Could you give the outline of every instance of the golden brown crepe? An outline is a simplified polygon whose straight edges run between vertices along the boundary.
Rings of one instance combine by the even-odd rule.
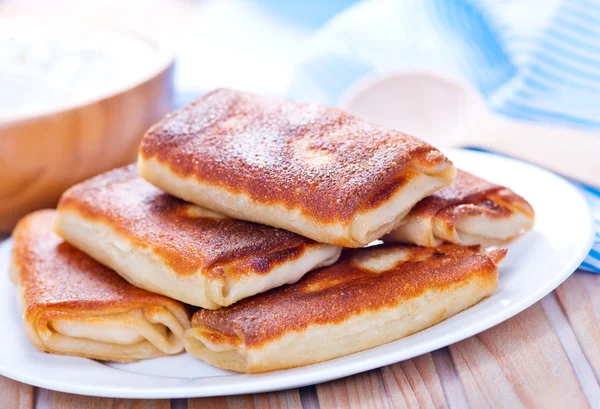
[[[333,108],[275,99],[227,89],[220,89],[209,93],[191,104],[168,116],[148,131],[141,144],[138,165],[141,176],[163,190],[183,199],[235,218],[252,221],[289,230],[321,242],[352,247],[363,246],[391,231],[419,200],[451,182],[455,176],[455,167],[438,150],[420,140],[393,130],[387,130]]]
[[[534,222],[534,211],[528,202],[508,188],[490,183],[466,172],[459,170],[455,182],[419,202],[403,220],[400,226],[384,237],[384,241],[413,243],[422,246],[434,247],[445,241],[463,245],[494,245],[506,242],[531,229]]]
[[[504,249],[484,253],[477,247],[465,247],[447,244],[436,248],[426,248],[403,245],[384,245],[344,251],[336,264],[311,272],[296,284],[278,288],[215,311],[201,310],[195,313],[192,319],[192,328],[186,331],[184,338],[186,350],[194,356],[215,366],[236,371],[254,373],[308,365],[346,355],[396,340],[429,327],[469,307],[493,293],[497,285],[497,266],[506,254]]]
[[[182,201],[159,190],[138,176],[133,165],[111,171],[75,186],[67,191],[60,200],[56,227],[59,234],[72,244],[115,271],[136,286],[194,305],[212,309],[231,304],[241,299],[287,283],[295,282],[312,269],[335,262],[341,251],[340,247],[319,243],[287,231],[253,223],[236,220]]]
[[[182,336],[185,329],[190,327],[188,311],[183,304],[165,297],[132,286],[113,271],[100,264],[64,241],[53,232],[56,211],[46,210],[30,214],[20,221],[13,233],[13,248],[10,272],[12,280],[17,290],[27,336],[36,348],[42,351],[58,354],[80,356],[102,360],[126,362],[175,354],[183,351]]]

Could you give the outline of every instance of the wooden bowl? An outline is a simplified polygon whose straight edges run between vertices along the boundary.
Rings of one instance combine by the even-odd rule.
[[[146,130],[171,110],[173,91],[173,78],[174,56],[156,44],[145,40],[157,51],[156,68],[150,72],[146,71],[136,84],[109,95],[78,105],[34,116],[0,121],[0,233],[9,233],[20,218],[33,210],[54,206],[64,190],[74,184],[100,173],[135,161],[140,140]]]

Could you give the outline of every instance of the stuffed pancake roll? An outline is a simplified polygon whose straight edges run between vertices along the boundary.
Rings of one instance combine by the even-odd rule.
[[[184,330],[190,326],[188,311],[182,303],[135,287],[124,280],[114,272],[62,240],[53,230],[55,215],[53,209],[32,213],[19,222],[13,234],[13,249],[11,263],[11,278],[17,290],[27,336],[36,348],[42,351],[58,354],[79,356],[102,360],[125,362],[176,354],[183,351],[182,337]]]
[[[361,247],[391,231],[418,201],[451,182],[455,176],[455,167],[437,149],[416,138],[371,124],[334,108],[281,100],[219,88],[167,117],[150,129],[144,137],[140,149],[138,164],[140,175],[159,188],[183,199],[238,219],[247,220],[289,230],[320,242],[350,247]]]
[[[478,247],[465,247],[446,244],[434,249],[402,245],[384,245],[344,251],[337,264],[311,272],[298,282],[241,301],[231,306],[214,311],[200,310],[193,316],[191,329],[186,331],[184,342],[188,352],[207,363],[230,370],[253,373],[303,366],[343,356],[390,342],[427,328],[473,305],[493,293],[497,285],[498,266],[507,250],[496,250],[486,253]]]
[[[459,169],[457,178],[453,183],[419,202],[404,219],[399,227],[382,239],[387,242],[405,242],[429,247],[438,245],[445,241],[463,245],[494,245],[506,242],[531,229],[534,222],[534,211],[527,201],[509,189],[486,181]]]
[[[133,165],[108,172],[73,187],[63,194],[58,207],[57,232],[69,242],[97,260],[113,269],[127,280],[139,287],[200,307],[212,309],[231,304],[241,299],[287,283],[295,282],[312,269],[336,262],[341,250],[338,246],[322,244],[290,232],[263,225],[236,220],[183,201],[161,191],[138,176]]]

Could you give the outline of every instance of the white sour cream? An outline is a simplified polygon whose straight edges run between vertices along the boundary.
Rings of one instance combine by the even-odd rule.
[[[67,27],[63,24],[43,22],[25,18],[2,18],[0,22],[0,120],[5,120],[39,114],[58,110],[110,95],[147,78],[157,67],[157,53],[153,46],[139,39],[125,35],[111,32],[99,32],[73,26]]]

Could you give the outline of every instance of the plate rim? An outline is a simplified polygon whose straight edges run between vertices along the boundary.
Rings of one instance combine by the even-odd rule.
[[[86,385],[36,377],[8,368],[0,362],[0,375],[37,387],[63,392],[102,397],[155,399],[166,398],[185,398],[236,395],[250,393],[261,393],[300,387],[325,382],[393,364],[405,360],[445,347],[468,338],[508,320],[531,306],[553,291],[573,273],[589,253],[595,236],[593,225],[593,215],[589,204],[577,187],[561,176],[540,167],[508,157],[492,153],[461,149],[448,149],[449,157],[454,153],[482,156],[493,156],[520,166],[524,165],[542,172],[567,186],[586,208],[590,222],[588,240],[571,257],[570,262],[565,264],[551,280],[541,285],[531,294],[497,311],[484,321],[476,321],[461,331],[453,331],[434,338],[412,348],[413,352],[410,357],[402,357],[402,348],[387,352],[376,359],[350,360],[334,367],[328,366],[314,370],[317,365],[330,364],[358,354],[364,354],[374,349],[367,350],[325,362],[304,367],[256,375],[240,374],[233,375],[236,379],[220,383],[217,378],[226,379],[231,376],[210,377],[218,380],[201,386],[192,382],[202,378],[180,379],[182,385],[153,390],[147,387],[140,389],[116,385],[111,387]],[[283,376],[265,381],[264,376],[276,373],[283,374],[288,371],[300,372],[290,376]],[[12,246],[12,238],[0,243],[0,255]],[[163,378],[163,377],[129,372],[127,376]]]

